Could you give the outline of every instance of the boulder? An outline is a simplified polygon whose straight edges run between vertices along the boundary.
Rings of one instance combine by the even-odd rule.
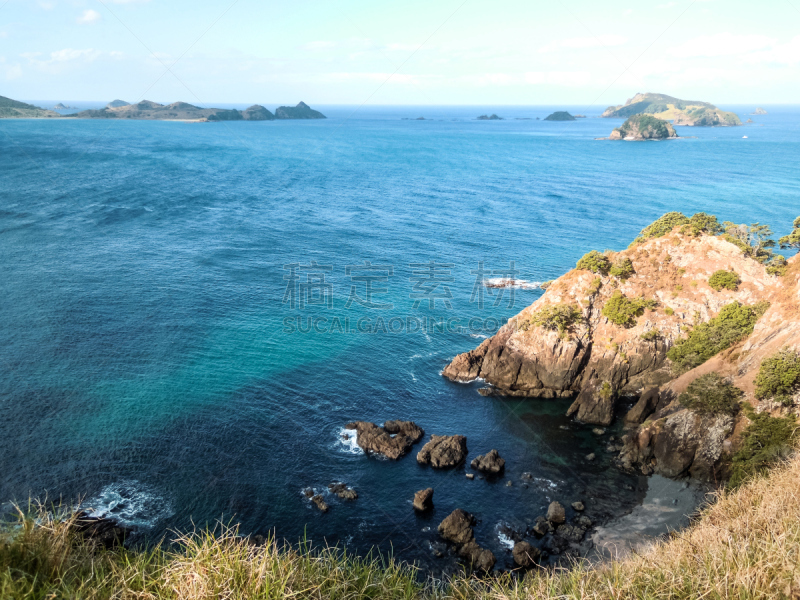
[[[473,540],[459,547],[458,553],[461,558],[468,562],[472,569],[476,571],[487,572],[491,571],[496,562],[496,558],[490,550],[482,548]]]
[[[341,482],[335,482],[328,485],[328,490],[337,495],[340,499],[347,500],[354,500],[358,498],[357,492],[352,488]]]
[[[535,534],[540,537],[544,536],[553,531],[553,527],[546,517],[541,516],[537,518],[536,523],[532,529]]]
[[[420,512],[424,512],[433,508],[433,502],[432,500],[434,491],[432,487],[422,490],[415,493],[413,504],[414,509]]]
[[[656,410],[660,396],[659,387],[650,387],[642,393],[638,401],[630,411],[626,415],[624,419],[625,423],[630,424],[641,424]]]
[[[466,457],[467,453],[467,438],[461,435],[447,436],[442,436],[432,435],[430,440],[425,444],[417,455],[417,462],[420,464],[429,464],[435,468],[448,468],[456,466],[462,463]]]
[[[555,535],[560,537],[572,543],[579,543],[585,534],[585,530],[580,527],[568,524],[562,524],[556,528]]]
[[[500,457],[498,451],[494,449],[484,455],[480,455],[471,461],[471,468],[485,473],[498,474],[504,470],[505,460]]]
[[[613,386],[608,382],[593,380],[583,388],[567,412],[567,416],[574,416],[577,420],[587,424],[610,425],[613,419],[617,396]]]
[[[311,498],[311,502],[322,512],[324,513],[328,511],[329,507],[320,494],[317,494]]]
[[[529,543],[525,541],[520,541],[515,544],[513,548],[512,553],[515,563],[522,568],[528,568],[537,563],[541,556],[539,549],[534,547]]]
[[[555,525],[562,524],[566,521],[566,515],[564,506],[556,501],[552,501],[549,506],[547,513],[547,520],[551,523]]]
[[[456,509],[441,522],[438,527],[439,534],[446,540],[457,545],[462,545],[474,539],[474,536],[472,528],[475,522],[474,516],[461,509]]]
[[[345,429],[355,430],[357,435],[357,443],[365,452],[379,454],[391,459],[396,460],[410,451],[413,444],[417,443],[424,435],[424,430],[411,421],[388,421],[381,427],[373,423],[362,421],[346,424]]]
[[[572,508],[577,511],[583,511],[585,508],[584,504],[580,501],[576,501],[571,504]]]

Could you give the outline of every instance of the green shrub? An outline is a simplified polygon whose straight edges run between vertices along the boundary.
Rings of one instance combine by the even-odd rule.
[[[679,212],[669,212],[664,215],[643,229],[631,245],[632,246],[653,238],[661,237],[671,232],[675,227],[688,224],[690,221],[686,216]]]
[[[800,391],[800,353],[787,347],[763,360],[755,381],[756,386],[755,395],[758,399],[774,398],[775,400],[784,404],[791,405],[792,401],[792,395]]]
[[[723,229],[716,216],[701,212],[695,214],[690,218],[688,223],[682,227],[682,233],[697,237],[701,233],[707,233],[713,235],[720,233]]]
[[[640,336],[642,340],[649,341],[655,341],[660,339],[661,335],[658,329],[651,329],[644,333]]]
[[[632,262],[629,258],[623,258],[613,264],[609,271],[610,275],[622,279],[626,279],[635,273]]]
[[[590,296],[597,294],[601,288],[602,282],[601,278],[597,278],[593,279],[586,291]]]
[[[673,363],[679,371],[685,371],[700,365],[713,356],[751,334],[754,326],[757,321],[769,307],[769,302],[763,302],[750,306],[744,306],[736,301],[722,308],[718,315],[706,323],[698,324],[689,334],[686,338],[677,341],[673,347],[669,349],[667,356]]]
[[[792,452],[792,446],[798,435],[798,426],[794,414],[784,418],[772,417],[765,413],[756,414],[751,407],[745,404],[745,409],[751,422],[743,433],[741,447],[734,455],[732,459],[732,471],[729,485],[734,488],[739,486],[755,475],[765,473],[769,468]]]
[[[766,271],[769,275],[781,276],[785,275],[788,267],[787,259],[781,255],[777,254],[772,257],[767,264]]]
[[[540,289],[545,290],[549,288],[552,284],[554,280],[547,280],[549,281],[542,282],[539,286]]]
[[[603,400],[608,401],[613,397],[614,393],[612,386],[609,382],[605,381],[601,386],[598,392],[598,396]]]
[[[543,307],[531,316],[528,321],[521,326],[522,331],[526,331],[531,326],[536,326],[541,327],[547,330],[557,330],[562,336],[571,329],[574,324],[581,320],[582,314],[580,310],[575,305],[558,304],[554,304]]]
[[[602,314],[608,318],[611,322],[624,327],[628,327],[632,326],[636,323],[636,319],[643,314],[644,310],[648,308],[654,308],[657,303],[653,300],[645,300],[644,298],[630,299],[625,296],[618,289],[605,304],[602,310]]]
[[[588,270],[594,273],[599,273],[606,275],[611,267],[611,264],[608,258],[595,250],[592,250],[581,258],[577,263],[575,268]]]
[[[726,414],[733,416],[739,411],[740,401],[744,395],[743,391],[736,387],[729,381],[722,377],[717,373],[709,373],[700,376],[689,384],[686,392],[680,394],[679,401],[681,405],[699,414],[716,415]]]
[[[726,289],[736,291],[741,281],[739,277],[735,272],[724,270],[718,270],[712,274],[708,281],[709,284],[714,290],[719,291]]]
[[[666,315],[670,316],[674,315],[674,309],[668,306],[666,307],[665,307],[664,311]]]
[[[795,219],[793,223],[793,229],[791,233],[778,239],[781,249],[787,249],[791,248],[796,249],[800,248],[800,216]]]

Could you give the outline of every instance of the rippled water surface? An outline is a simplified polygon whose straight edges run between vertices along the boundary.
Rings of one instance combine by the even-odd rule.
[[[737,222],[768,222],[782,236],[800,211],[798,107],[772,107],[751,126],[727,129],[678,129],[688,139],[659,143],[596,142],[621,121],[590,118],[568,123],[535,121],[557,108],[323,108],[327,121],[205,124],[154,122],[0,121],[0,290],[0,501],[39,497],[81,499],[136,526],[144,539],[220,519],[240,521],[242,531],[346,544],[359,552],[374,546],[437,567],[429,548],[439,521],[458,506],[480,517],[475,536],[504,562],[510,560],[498,526],[526,527],[553,498],[568,503],[582,497],[595,518],[630,509],[647,483],[617,472],[591,430],[563,417],[569,402],[484,398],[476,393],[480,382],[457,386],[438,374],[453,355],[469,349],[542,293],[532,285],[499,299],[473,286],[477,278],[505,276],[514,260],[515,276],[534,283],[560,276],[588,249],[624,248],[641,228],[668,210],[706,211]],[[497,481],[467,480],[464,467],[440,473],[417,465],[412,454],[397,462],[366,457],[340,438],[342,426],[355,418],[377,421],[412,418],[429,433],[467,435],[470,458],[496,447],[507,460],[506,476]],[[306,485],[322,491],[334,480],[356,487],[360,498],[351,504],[328,498],[332,510],[323,516],[301,494]],[[420,518],[410,508],[414,491],[434,486],[435,512]],[[489,111],[508,119],[480,123],[473,118]],[[597,450],[594,464],[582,457]]]

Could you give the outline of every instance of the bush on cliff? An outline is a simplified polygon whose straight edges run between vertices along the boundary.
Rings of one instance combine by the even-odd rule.
[[[712,274],[708,281],[710,287],[717,291],[724,289],[736,291],[741,281],[737,274],[735,272],[724,270],[718,270]]]
[[[641,230],[639,236],[632,242],[631,247],[653,238],[661,237],[670,233],[675,227],[682,226],[681,232],[687,235],[697,236],[701,233],[707,233],[711,235],[715,235],[722,231],[722,227],[719,223],[716,216],[707,214],[702,212],[694,214],[690,219],[680,212],[669,212],[664,215],[648,226]]]
[[[635,273],[632,261],[628,258],[622,258],[613,264],[609,271],[610,275],[622,279],[626,279]]]
[[[643,314],[645,309],[650,309],[655,307],[657,303],[653,300],[645,300],[644,298],[630,299],[625,296],[620,290],[616,290],[603,307],[602,314],[608,318],[611,322],[624,327],[632,327],[636,322],[637,318]]]
[[[794,415],[786,417],[772,417],[766,413],[757,413],[747,404],[745,408],[750,423],[742,435],[741,447],[734,455],[732,461],[732,472],[729,484],[732,488],[736,488],[754,476],[760,474],[764,474],[779,461],[788,457],[792,451],[793,446],[798,438],[798,424]]]
[[[672,362],[678,371],[686,371],[698,366],[718,353],[751,334],[756,322],[766,311],[769,307],[769,302],[761,302],[751,306],[744,306],[736,301],[723,307],[717,316],[707,322],[694,327],[686,338],[677,341],[673,347],[669,349],[667,356]]]
[[[800,249],[800,217],[797,217],[793,223],[793,229],[791,233],[778,239],[781,249]]]
[[[586,254],[577,262],[576,267],[578,269],[590,270],[593,273],[599,273],[604,275],[608,274],[611,267],[611,263],[607,257],[595,250],[592,250]]]
[[[762,361],[755,383],[756,387],[755,392],[756,398],[761,399],[773,398],[777,401],[787,405],[792,405],[792,396],[800,391],[800,353],[787,347]]]
[[[733,416],[739,411],[741,400],[744,394],[742,390],[738,388],[717,373],[709,373],[700,376],[690,383],[686,391],[679,396],[679,401],[682,406],[702,415],[720,415],[725,414]]]
[[[542,308],[532,315],[519,329],[526,331],[532,326],[542,327],[547,330],[558,331],[562,337],[582,318],[582,313],[575,305],[559,304],[552,304]]]

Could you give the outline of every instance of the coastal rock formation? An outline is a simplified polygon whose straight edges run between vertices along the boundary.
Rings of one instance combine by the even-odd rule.
[[[474,538],[473,527],[476,519],[472,515],[461,509],[456,509],[438,525],[438,533],[446,540],[456,546],[459,556],[471,565],[474,570],[488,572],[493,568],[496,560],[492,552],[479,546]]]
[[[241,112],[244,120],[256,121],[271,120],[275,120],[275,115],[263,106],[259,105],[254,105]]]
[[[308,105],[301,101],[294,107],[282,106],[275,110],[275,119],[325,119],[326,117],[318,111],[311,109]]]
[[[420,464],[429,464],[435,468],[450,468],[458,465],[462,463],[466,457],[467,453],[467,438],[461,435],[445,436],[432,435],[430,440],[422,448],[417,455],[417,462]]]
[[[555,525],[563,524],[566,519],[566,515],[564,506],[556,501],[552,501],[548,507],[547,514],[547,520],[551,523]]]
[[[548,116],[543,120],[548,121],[572,121],[577,120],[569,112],[565,111],[556,111]]]
[[[678,397],[696,377],[714,371],[743,391],[746,402],[775,407],[754,397],[755,378],[762,361],[787,346],[800,350],[800,259],[795,256],[777,270],[754,259],[751,251],[728,234],[719,235],[691,231],[688,218],[673,212],[669,218],[683,218],[654,235],[648,228],[626,251],[588,254],[578,267],[554,281],[541,298],[511,319],[495,334],[472,350],[454,358],[441,374],[459,383],[481,377],[490,388],[482,394],[545,398],[570,397],[574,399],[568,413],[584,423],[607,425],[614,419],[620,397],[636,403],[624,419],[631,429],[621,441],[609,441],[608,452],[621,452],[620,462],[624,467],[673,477],[685,474],[718,481],[737,441],[736,432],[747,424],[744,412],[735,417],[701,415],[680,405]],[[726,345],[721,353],[681,367],[668,359],[667,352],[693,329],[709,323],[726,307],[750,307],[761,306],[752,333]],[[711,276],[719,270],[735,272],[739,283],[731,289],[711,287]]]
[[[348,487],[345,483],[339,482],[334,482],[328,485],[329,491],[334,494],[341,499],[346,500],[354,500],[358,498],[358,494],[352,487]]]
[[[665,121],[649,115],[642,114],[629,117],[622,126],[613,130],[609,138],[612,140],[633,140],[637,141],[673,139],[678,137],[677,133],[672,125]]]
[[[722,111],[713,105],[707,102],[683,100],[663,94],[647,93],[638,93],[623,105],[608,107],[601,116],[607,118],[627,118],[634,115],[647,114],[663,120],[672,120],[674,125],[730,126],[741,125],[739,117],[735,113]]]
[[[320,511],[324,513],[328,511],[330,506],[325,502],[323,496],[318,494],[311,497],[311,501]]]
[[[381,427],[373,423],[361,421],[346,424],[345,429],[356,430],[357,444],[367,453],[380,454],[395,461],[410,451],[413,444],[417,443],[424,435],[424,430],[411,421],[388,421]]]
[[[6,97],[0,96],[0,118],[56,118],[62,116],[54,111],[44,109],[28,104],[10,99]]]
[[[91,539],[104,548],[109,549],[123,545],[126,539],[133,531],[132,529],[119,525],[114,519],[101,516],[92,516],[85,511],[80,511],[74,515],[73,529],[79,533],[84,538]]]
[[[485,473],[494,474],[498,474],[503,471],[505,464],[505,460],[500,457],[498,451],[494,449],[484,455],[480,455],[471,461],[470,467],[474,469]]]
[[[540,560],[541,552],[526,541],[520,541],[515,544],[512,551],[514,562],[520,567],[525,568],[529,568],[536,564]]]
[[[434,491],[432,487],[422,490],[415,493],[413,504],[413,508],[419,512],[424,512],[433,508],[433,502],[432,500]]]

